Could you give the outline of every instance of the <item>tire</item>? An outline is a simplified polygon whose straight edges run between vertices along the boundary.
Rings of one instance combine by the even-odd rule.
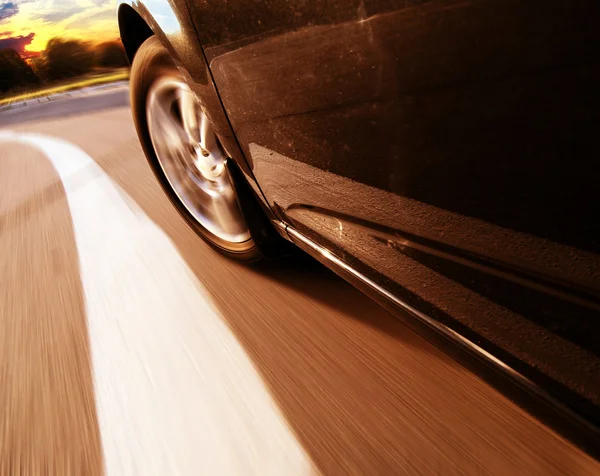
[[[195,100],[182,98],[195,98],[164,47],[156,37],[152,36],[141,45],[133,59],[130,78],[130,97],[133,116],[138,136],[149,163],[161,186],[177,210],[195,232],[217,251],[231,258],[242,261],[257,261],[261,256],[238,204],[238,195],[226,166],[220,167],[220,160],[226,157],[208,119]],[[190,145],[189,135],[163,131],[195,131],[198,124],[202,124],[202,131],[211,131],[203,136],[206,140]],[[190,121],[194,127],[185,128],[183,116],[196,118]],[[182,145],[164,145],[178,142],[169,139],[183,137]],[[182,110],[190,111],[192,107],[194,114],[175,113]],[[169,106],[171,99],[176,105]]]

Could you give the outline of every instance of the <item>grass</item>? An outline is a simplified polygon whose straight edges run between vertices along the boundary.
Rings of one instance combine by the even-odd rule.
[[[88,86],[102,84],[121,80],[125,80],[129,78],[129,71],[128,70],[106,73],[92,77],[76,80],[63,84],[45,88],[8,97],[0,99],[0,106],[23,100],[46,96]]]

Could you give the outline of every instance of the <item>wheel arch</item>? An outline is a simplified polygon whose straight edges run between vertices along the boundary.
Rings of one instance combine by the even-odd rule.
[[[117,15],[120,37],[130,64],[131,64],[136,53],[139,48],[144,41],[151,36],[155,34],[148,24],[134,8],[127,4],[121,4],[118,9]]]
[[[120,3],[117,10],[117,15],[120,37],[128,58],[131,63],[142,43],[154,34],[167,50],[178,67],[182,67],[186,70],[193,81],[206,81],[206,74],[203,62],[197,59],[203,57],[202,51],[195,34],[187,9],[181,0],[171,5],[171,2],[165,2],[125,0]]]
[[[253,173],[251,160],[243,154],[225,111],[212,78],[195,28],[184,0],[174,0],[167,2],[151,0],[121,0],[117,12],[120,36],[131,63],[141,44],[151,36],[155,35],[168,52],[177,67],[196,95],[213,124],[216,132],[228,153],[236,162],[250,181],[252,186],[266,204]]]

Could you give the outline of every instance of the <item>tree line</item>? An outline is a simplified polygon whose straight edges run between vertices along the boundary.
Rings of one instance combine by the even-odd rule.
[[[76,40],[57,38],[53,38],[48,43],[45,50],[37,57],[27,62],[13,49],[0,50],[0,92],[5,92],[15,88],[24,87],[79,76],[87,73],[98,67],[120,67],[128,65],[127,60],[122,44],[118,41],[111,41],[93,45]]]

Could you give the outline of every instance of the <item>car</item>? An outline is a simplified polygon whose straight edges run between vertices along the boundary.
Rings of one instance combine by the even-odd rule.
[[[600,29],[596,28],[600,3],[590,0],[567,2],[556,0],[313,0],[229,0],[128,0],[118,6],[119,33],[131,64],[131,107],[140,142],[157,178],[177,210],[207,243],[230,258],[246,261],[287,255],[292,244],[311,254],[395,313],[455,342],[528,385],[547,392],[596,426],[600,421],[600,346],[600,205],[598,179],[600,107]]]

